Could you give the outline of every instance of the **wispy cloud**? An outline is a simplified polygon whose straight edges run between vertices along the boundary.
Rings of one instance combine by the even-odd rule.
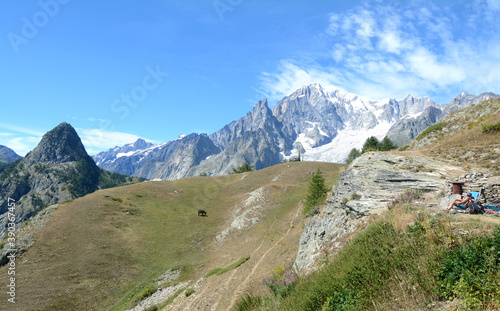
[[[311,59],[292,59],[282,60],[274,72],[266,72],[261,75],[261,92],[274,101],[289,94],[302,85],[316,82],[337,87],[350,92],[376,99],[390,97],[402,98],[409,93],[419,96],[432,96],[438,100],[450,99],[463,91],[477,94],[486,91],[499,91],[500,79],[500,34],[491,29],[498,29],[500,14],[491,14],[493,10],[500,10],[500,0],[483,0],[473,2],[462,8],[465,2],[457,3],[455,8],[439,7],[435,2],[425,1],[387,5],[379,5],[380,2],[366,3],[344,12],[330,14],[329,25],[318,37],[328,49],[319,52]],[[478,20],[482,20],[480,26],[476,23],[475,29],[468,26]]]
[[[44,133],[40,131],[33,130],[28,128],[20,127],[20,126],[3,123],[0,123],[0,128],[6,129],[12,131],[20,133],[32,135],[41,137]]]
[[[101,130],[102,129],[84,129],[78,128],[76,129],[88,153],[92,155],[108,149],[112,148],[116,146],[122,146],[126,144],[132,143],[141,137],[136,135],[122,132]],[[145,140],[152,141],[147,139]]]
[[[24,156],[35,147],[40,140],[40,137],[29,136],[9,135],[3,136],[5,135],[0,135],[0,145],[4,145],[15,151],[19,156]]]
[[[134,142],[141,137],[137,135],[122,132],[97,129],[93,129],[75,128],[88,153],[92,155],[107,149]],[[45,133],[14,125],[1,123],[0,127],[9,131],[0,132],[0,145],[4,145],[12,149],[21,156],[25,156],[30,151],[34,149],[40,141]],[[156,144],[156,141],[145,139]]]

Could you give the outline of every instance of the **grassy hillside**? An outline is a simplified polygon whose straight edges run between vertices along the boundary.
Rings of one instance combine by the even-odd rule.
[[[411,142],[410,147],[419,150],[423,153],[460,163],[464,166],[472,168],[478,167],[500,173],[500,131],[496,130],[500,125],[500,99],[493,99],[452,113],[441,120],[436,124],[423,131],[416,139]]]
[[[480,218],[485,216],[455,215],[436,213],[428,209],[428,203],[418,193],[413,192],[410,200],[395,199],[392,203],[393,208],[375,219],[337,254],[325,261],[325,265],[315,273],[297,278],[290,285],[286,295],[274,294],[246,296],[239,301],[237,311],[259,310],[427,310],[497,310],[500,306],[500,252],[500,218],[489,218],[486,222]]]
[[[260,279],[276,266],[282,265],[296,255],[303,217],[298,211],[300,200],[306,197],[307,186],[313,172],[319,167],[332,187],[344,166],[335,164],[298,162],[278,165],[260,171],[225,176],[188,178],[176,181],[147,182],[97,191],[68,203],[62,204],[49,215],[48,225],[35,235],[35,244],[16,261],[16,305],[0,304],[0,310],[122,310],[133,305],[138,298],[147,294],[148,288],[155,288],[155,280],[169,269],[181,270],[180,278],[171,284],[187,281],[194,282],[216,268],[229,267],[243,257],[247,259],[231,273],[241,291],[250,286],[258,292],[265,292]],[[224,240],[217,242],[215,237],[231,225],[233,215],[249,201],[249,194],[263,186],[259,209],[251,216],[259,219],[252,225],[244,229],[231,231]],[[219,297],[216,302],[224,310],[231,302],[234,292],[225,297]],[[219,286],[221,281],[227,279],[227,275],[212,275],[206,280]],[[7,267],[0,267],[0,283],[7,284]],[[206,210],[207,217],[196,216],[199,209]],[[237,286],[226,283],[235,292]],[[7,294],[2,293],[2,300],[7,301]],[[253,278],[245,279],[249,274]]]

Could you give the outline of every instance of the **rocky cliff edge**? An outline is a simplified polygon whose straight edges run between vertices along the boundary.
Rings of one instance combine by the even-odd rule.
[[[410,188],[424,191],[429,202],[428,207],[437,209],[437,193],[445,189],[447,180],[463,173],[462,169],[444,162],[424,156],[398,153],[380,153],[372,152],[363,155],[355,160],[341,175],[321,213],[312,217],[306,225],[300,239],[299,251],[295,262],[297,269],[302,272],[307,272],[318,267],[326,256],[333,253],[344,245],[351,233],[365,226],[370,216],[382,213],[387,209],[387,204],[399,194]]]

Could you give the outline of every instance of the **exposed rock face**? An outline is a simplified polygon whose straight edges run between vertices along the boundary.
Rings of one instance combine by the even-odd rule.
[[[52,130],[45,134],[40,142],[35,149],[28,153],[25,159],[25,164],[30,165],[37,163],[54,164],[59,164],[67,162],[74,162],[89,157],[78,135],[72,126],[67,123],[63,122]]]
[[[401,100],[392,99],[372,100],[329,87],[323,87],[316,83],[301,88],[278,102],[272,111],[268,107],[267,100],[260,101],[247,115],[208,136],[215,147],[202,158],[189,152],[195,148],[173,152],[172,147],[185,145],[168,143],[152,146],[146,146],[134,151],[124,151],[117,147],[94,157],[99,166],[111,171],[139,177],[170,179],[199,175],[201,173],[212,175],[226,174],[245,162],[257,169],[264,168],[282,161],[299,156],[308,161],[343,162],[353,148],[361,148],[367,138],[374,136],[381,140],[388,134],[393,141],[401,147],[430,125],[435,123],[442,115],[441,108],[427,97],[417,98],[410,95]],[[467,95],[463,96],[455,104],[449,103],[448,108],[468,105],[487,97]],[[162,156],[154,157],[154,153],[162,153],[165,148],[170,149],[169,153],[192,159],[188,161],[180,161],[174,156],[162,162]],[[162,173],[157,174],[151,173],[155,169],[162,169]],[[182,165],[182,168],[174,168],[173,165]]]
[[[131,144],[128,144],[121,147],[116,146],[116,147],[108,150],[108,151],[99,153],[93,157],[97,165],[107,170],[115,172],[122,172],[123,174],[130,175],[134,173],[133,165],[141,160],[139,156],[134,157],[134,152],[142,150],[147,150],[153,146],[153,144],[142,139],[138,139],[137,141]],[[128,161],[115,161],[119,159],[119,158],[128,159]]]
[[[220,130],[210,135],[210,139],[214,142],[214,144],[223,150],[227,148],[231,142],[243,137],[246,133],[251,132],[264,131],[280,137],[282,136],[280,129],[281,129],[281,125],[268,107],[267,99],[258,102],[251,112],[250,112],[244,117],[225,126]]]
[[[415,118],[402,118],[392,126],[387,134],[387,136],[392,142],[401,147],[406,145],[420,133],[428,127],[436,123],[440,119],[443,114],[441,110],[438,108],[431,106],[426,109],[422,114]]]
[[[0,235],[5,232],[8,198],[15,200],[15,222],[19,224],[34,215],[45,206],[84,195],[97,189],[99,177],[99,169],[88,154],[75,130],[68,123],[61,123],[57,127],[45,134],[40,142],[34,150],[27,154],[25,158],[18,160],[3,168],[0,177]]]
[[[442,107],[443,115],[446,115],[452,112],[463,109],[472,105],[476,105],[482,102],[482,101],[494,98],[499,98],[500,96],[496,94],[489,92],[482,93],[476,96],[464,92],[455,98],[448,104]]]
[[[327,204],[321,213],[311,218],[305,227],[301,236],[299,250],[295,263],[299,270],[307,271],[316,268],[323,254],[333,252],[343,244],[346,236],[364,225],[370,215],[382,213],[387,207],[387,203],[408,188],[420,189],[431,192],[441,191],[445,185],[445,178],[448,171],[460,171],[460,169],[430,158],[422,156],[417,157],[397,155],[386,153],[367,153],[353,161],[347,170],[343,172],[334,188],[332,196],[327,199]]]
[[[191,134],[165,144],[157,151],[148,155],[144,159],[144,164],[137,168],[133,174],[133,176],[151,179],[162,179],[169,180],[178,179],[187,176],[190,168],[197,165],[211,155],[221,152],[213,143],[206,134]]]

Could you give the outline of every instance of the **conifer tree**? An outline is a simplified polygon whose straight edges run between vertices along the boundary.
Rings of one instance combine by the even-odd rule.
[[[361,153],[358,149],[354,148],[353,148],[349,154],[346,160],[345,159],[346,164],[349,164],[355,159],[361,155]]]
[[[308,194],[306,198],[304,213],[306,213],[314,207],[322,204],[326,196],[328,189],[325,184],[325,180],[319,167],[312,176],[311,180],[308,187]]]
[[[249,165],[246,161],[243,165],[235,169],[236,168],[233,168],[233,172],[231,173],[236,174],[241,173],[248,172],[253,170],[254,166]]]

